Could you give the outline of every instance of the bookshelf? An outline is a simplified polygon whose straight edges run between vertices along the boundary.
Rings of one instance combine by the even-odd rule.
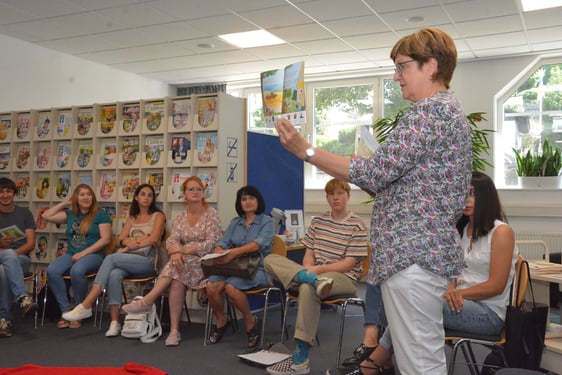
[[[156,201],[166,214],[169,227],[176,215],[184,209],[179,188],[187,176],[198,175],[207,185],[207,201],[218,210],[224,227],[236,215],[234,204],[236,191],[246,182],[245,121],[245,100],[221,93],[107,103],[0,113],[0,176],[12,178],[19,188],[15,198],[16,204],[29,208],[36,219],[41,211],[66,198],[79,183],[86,183],[93,187],[100,205],[113,219],[113,233],[118,235],[127,216],[132,193],[139,183],[152,183],[158,193]],[[36,249],[29,254],[38,271],[57,256],[55,251],[62,246],[66,228],[49,223],[38,222]]]

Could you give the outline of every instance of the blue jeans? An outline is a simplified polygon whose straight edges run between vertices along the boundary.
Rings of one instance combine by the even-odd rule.
[[[29,270],[30,258],[24,255],[18,255],[13,249],[6,249],[1,251],[0,252],[0,318],[3,318],[7,320],[12,320],[11,308],[13,301],[27,295],[23,278],[25,272]]]
[[[366,289],[365,308],[364,325],[376,325],[380,327],[385,328],[387,325],[386,317],[384,309],[380,287],[379,285],[368,284]]]
[[[130,275],[139,276],[146,276],[154,274],[154,258],[131,254],[122,253],[118,254],[111,254],[105,258],[97,273],[94,283],[98,284],[107,290],[108,300],[108,305],[120,305],[122,298],[122,279]]]
[[[452,330],[471,333],[481,335],[496,335],[500,333],[504,323],[497,314],[484,303],[480,301],[464,300],[462,311],[460,312],[451,311],[447,303],[443,303],[443,322],[444,328]]]
[[[70,275],[71,283],[74,294],[74,301],[76,305],[82,302],[87,294],[88,286],[88,282],[86,275],[97,271],[102,263],[103,259],[99,254],[88,254],[75,263],[72,262],[72,255],[67,253],[60,256],[50,263],[47,269],[47,282],[49,288],[54,295],[61,312],[65,312],[69,311],[69,303],[67,295],[67,289],[66,284],[63,278],[64,275]]]

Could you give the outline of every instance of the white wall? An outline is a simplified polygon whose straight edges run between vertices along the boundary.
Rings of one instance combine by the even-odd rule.
[[[2,54],[0,61],[0,112],[61,107],[130,100],[156,98],[174,95],[168,85],[159,81],[146,79],[139,76],[40,47],[8,37],[0,35],[0,50]]]

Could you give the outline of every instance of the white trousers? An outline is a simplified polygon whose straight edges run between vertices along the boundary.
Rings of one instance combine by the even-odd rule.
[[[402,375],[418,375],[422,374],[441,375],[447,375],[444,337],[442,304],[443,295],[448,285],[448,280],[433,273],[423,269],[417,265],[414,265],[394,275],[383,283],[381,288],[385,311],[392,340],[396,362]]]

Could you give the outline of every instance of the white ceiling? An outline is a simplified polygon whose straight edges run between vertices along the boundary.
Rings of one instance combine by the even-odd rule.
[[[305,60],[305,74],[310,77],[349,72],[368,72],[390,67],[392,63],[388,56],[392,46],[399,38],[425,26],[439,27],[449,33],[455,40],[461,60],[539,53],[562,52],[562,8],[523,13],[517,0],[198,0],[0,0],[0,33],[48,48],[171,84],[257,81],[260,72],[283,67],[296,61]],[[219,34],[254,30],[262,27],[289,43],[282,45],[245,49],[238,49],[217,39]],[[407,22],[413,16],[423,16],[422,22]],[[214,48],[200,48],[199,44],[213,44]]]

